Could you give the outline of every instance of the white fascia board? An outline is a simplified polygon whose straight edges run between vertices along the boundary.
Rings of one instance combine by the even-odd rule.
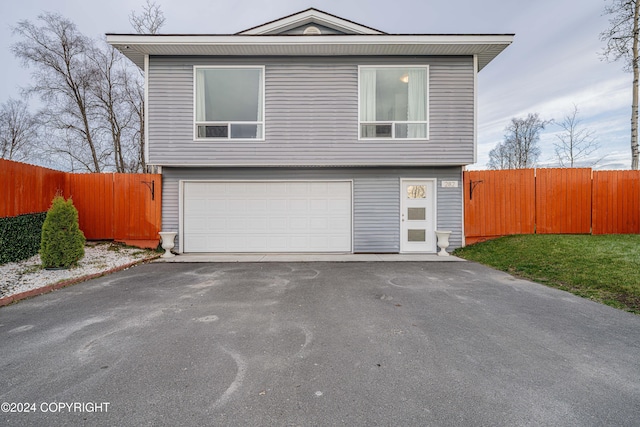
[[[367,162],[363,163],[351,162],[347,164],[337,163],[325,163],[327,162],[313,164],[305,163],[283,163],[269,164],[247,163],[222,163],[218,164],[214,163],[165,163],[154,164],[154,166],[172,168],[200,168],[204,167],[225,168],[230,168],[234,167],[241,168],[263,168],[267,169],[282,168],[337,168],[360,167],[464,167],[473,163],[467,162],[463,164],[457,162],[427,163],[417,163],[413,162],[399,163],[377,163]]]
[[[268,46],[273,45],[348,45],[377,44],[381,45],[408,44],[453,45],[494,44],[511,44],[514,36],[510,34],[484,35],[339,35],[317,36],[256,36],[234,35],[161,35],[157,36],[139,35],[107,34],[107,42],[112,45],[124,45],[141,47],[145,46],[180,45],[216,46],[227,45],[231,46],[260,45]]]

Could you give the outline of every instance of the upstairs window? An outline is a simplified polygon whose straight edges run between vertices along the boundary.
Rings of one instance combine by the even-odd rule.
[[[362,66],[359,70],[359,98],[360,120],[359,134],[361,139],[428,139],[428,66],[409,66],[369,67]]]
[[[246,140],[264,140],[264,67],[195,67],[195,137],[199,140],[225,140],[229,139]]]

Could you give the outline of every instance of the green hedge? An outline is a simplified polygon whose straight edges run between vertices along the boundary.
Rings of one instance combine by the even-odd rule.
[[[27,214],[11,217],[0,218],[0,264],[19,261],[29,258],[37,254],[40,248],[40,244],[43,224],[46,217],[46,212],[41,213]]]

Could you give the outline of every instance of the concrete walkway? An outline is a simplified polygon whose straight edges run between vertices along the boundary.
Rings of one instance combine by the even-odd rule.
[[[189,254],[180,254],[170,258],[159,258],[157,262],[209,263],[212,262],[247,262],[251,263],[260,262],[424,262],[449,262],[466,261],[462,259],[454,256],[439,256],[435,254],[301,254],[267,254],[263,253],[251,254],[208,254],[193,253]]]

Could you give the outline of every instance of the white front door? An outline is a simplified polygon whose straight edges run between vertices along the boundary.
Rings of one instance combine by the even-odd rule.
[[[435,196],[436,179],[402,179],[401,184],[401,252],[436,252],[436,245],[435,228],[436,222]]]

